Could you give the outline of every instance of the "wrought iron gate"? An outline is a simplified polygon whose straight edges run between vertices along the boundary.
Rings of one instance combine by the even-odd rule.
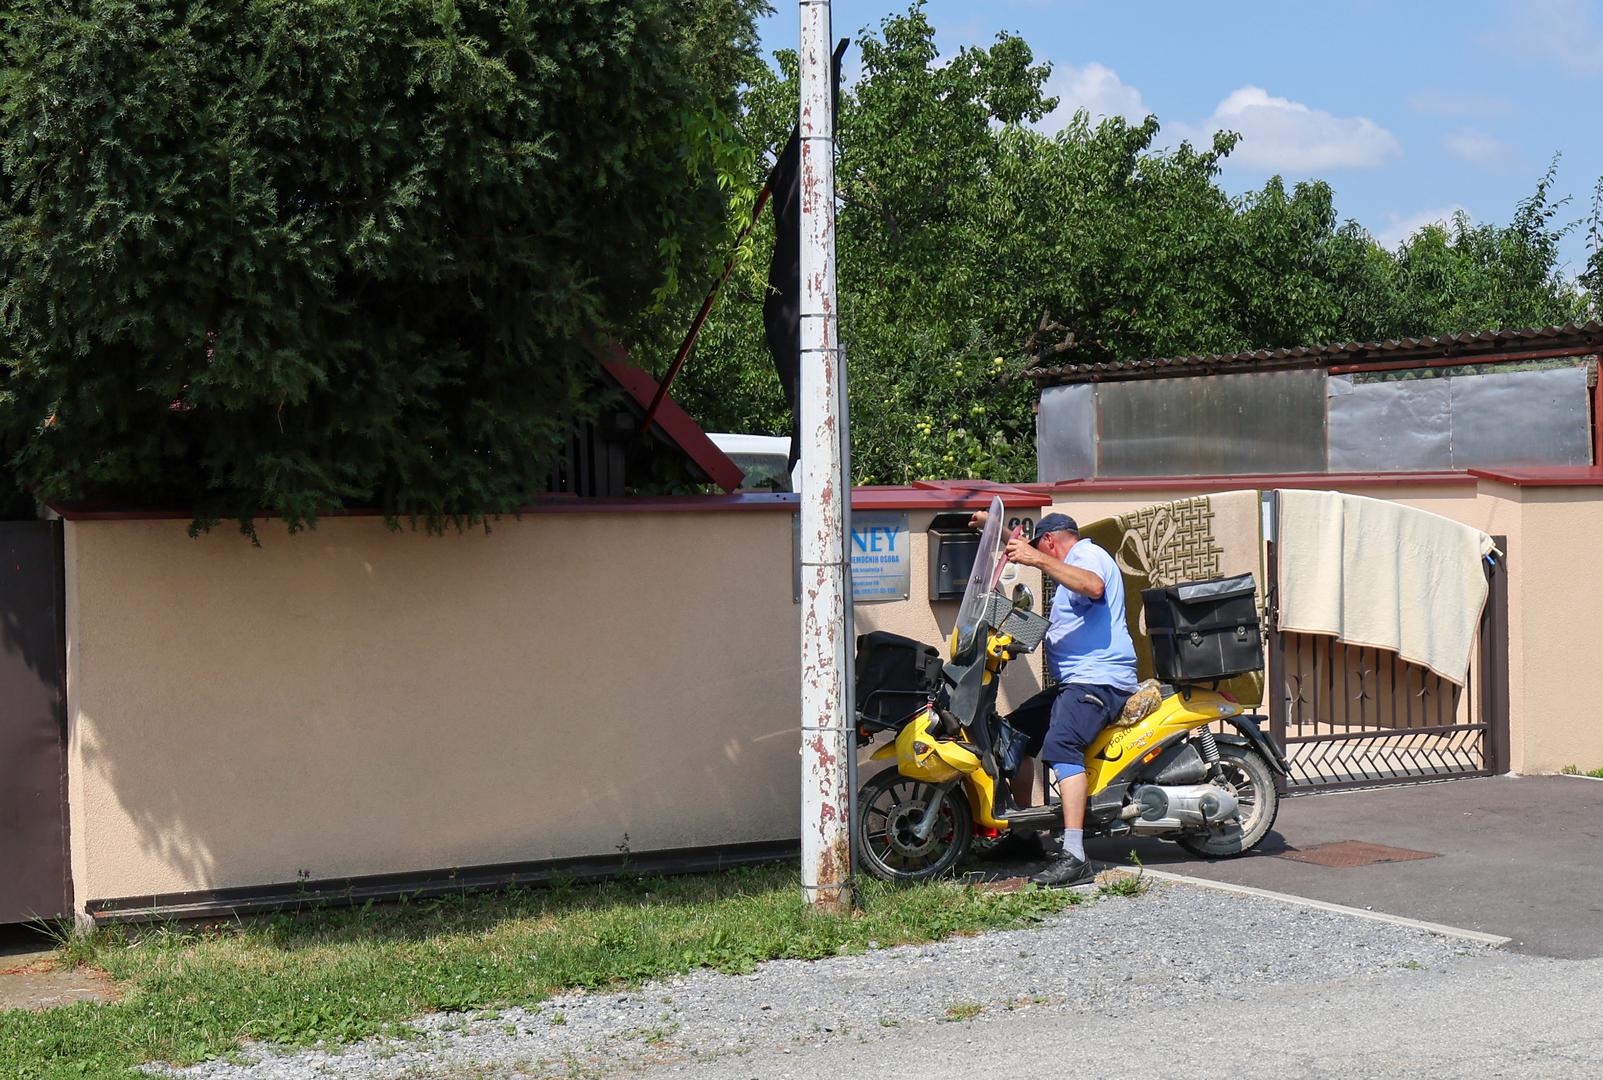
[[[1273,733],[1285,749],[1292,770],[1286,784],[1290,791],[1326,790],[1488,775],[1507,771],[1507,607],[1506,564],[1488,563],[1489,593],[1466,686],[1461,687],[1388,651],[1351,645],[1325,636],[1272,631],[1268,651],[1268,699]],[[1507,548],[1503,538],[1496,538],[1499,548]]]

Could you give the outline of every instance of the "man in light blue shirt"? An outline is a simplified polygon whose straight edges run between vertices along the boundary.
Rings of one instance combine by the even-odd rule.
[[[1057,584],[1044,645],[1044,663],[1058,684],[1029,699],[1006,718],[1009,725],[1027,737],[1026,754],[1040,756],[1056,777],[1065,827],[1060,850],[1053,852],[1050,864],[1030,880],[1045,887],[1084,884],[1095,877],[1084,855],[1083,830],[1087,791],[1084,763],[1085,748],[1120,712],[1137,685],[1135,649],[1127,626],[1123,579],[1111,555],[1080,535],[1076,521],[1067,515],[1052,512],[1042,518],[1031,542],[1018,537],[1009,543],[1007,555],[1014,562],[1035,567]],[[1031,791],[1033,772],[1026,758],[1014,775],[1014,793]]]

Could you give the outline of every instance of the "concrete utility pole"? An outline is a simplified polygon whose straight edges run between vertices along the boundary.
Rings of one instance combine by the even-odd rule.
[[[842,471],[841,386],[835,274],[835,209],[830,0],[800,0],[800,275],[801,279],[799,412],[801,481],[800,490],[802,779],[802,885],[804,901],[818,910],[843,910],[852,904],[849,763],[855,750],[850,737],[850,648],[846,619],[848,550],[844,533],[848,488]]]

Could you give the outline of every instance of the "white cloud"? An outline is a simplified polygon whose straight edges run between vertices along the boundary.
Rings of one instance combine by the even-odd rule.
[[[1056,65],[1045,87],[1045,94],[1060,98],[1057,108],[1045,117],[1038,126],[1043,132],[1054,133],[1067,125],[1077,111],[1087,111],[1093,124],[1106,117],[1119,116],[1134,124],[1142,122],[1151,111],[1144,103],[1138,89],[1122,82],[1115,71],[1097,62],[1092,62],[1079,67],[1063,64]]]
[[[1506,143],[1483,132],[1467,129],[1447,134],[1441,141],[1443,148],[1455,158],[1486,168],[1505,170],[1517,165],[1515,150]]]
[[[1429,90],[1409,97],[1408,104],[1415,112],[1425,115],[1454,119],[1473,119],[1506,116],[1512,113],[1514,107],[1507,99],[1486,95],[1435,90]]]
[[[1197,125],[1174,124],[1179,134],[1203,146],[1210,142],[1214,133],[1223,130],[1239,132],[1242,137],[1227,161],[1233,164],[1268,170],[1314,173],[1335,169],[1376,167],[1401,154],[1400,143],[1389,131],[1365,117],[1341,117],[1290,99],[1272,96],[1257,86],[1244,86],[1232,92],[1216,107],[1211,117]]]
[[[1394,213],[1389,214],[1389,225],[1374,234],[1376,241],[1388,249],[1394,250],[1421,228],[1433,224],[1449,225],[1458,213],[1468,214],[1467,209],[1458,203],[1443,207],[1424,210],[1405,216]]]
[[[1523,58],[1545,66],[1555,64],[1577,75],[1592,76],[1603,74],[1603,20],[1599,19],[1598,5],[1590,0],[1505,0],[1506,21],[1502,32],[1485,37],[1483,44],[1499,52],[1511,50]]]

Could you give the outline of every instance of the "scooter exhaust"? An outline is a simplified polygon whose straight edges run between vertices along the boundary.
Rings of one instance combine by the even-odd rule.
[[[1120,816],[1126,820],[1135,820],[1135,828],[1141,831],[1217,824],[1239,816],[1239,803],[1230,791],[1211,785],[1166,786],[1144,785],[1135,790],[1131,804],[1124,808]]]

